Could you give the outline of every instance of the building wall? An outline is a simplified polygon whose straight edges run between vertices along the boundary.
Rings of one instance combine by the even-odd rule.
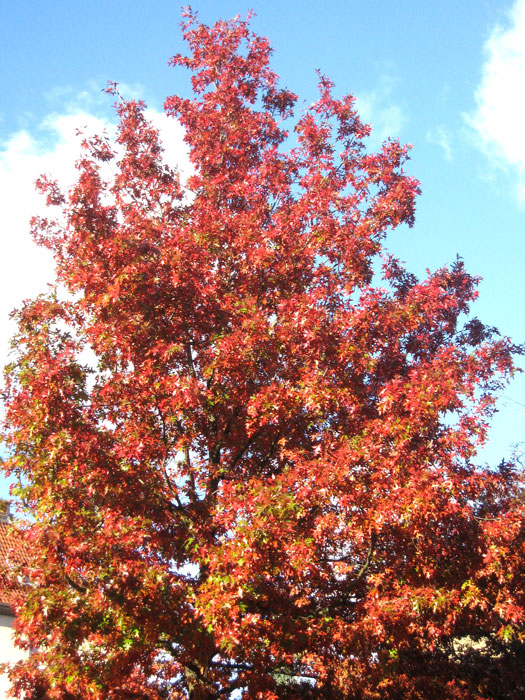
[[[14,647],[12,636],[12,625],[14,618],[12,615],[0,614],[0,663],[14,662],[23,658],[24,652]],[[7,693],[10,685],[6,674],[0,674],[0,700],[5,700],[9,697]]]
[[[22,538],[12,526],[13,521],[10,512],[10,502],[0,498],[0,565],[3,569],[13,567],[26,561],[26,549]],[[12,627],[14,620],[11,604],[13,600],[13,590],[0,588],[0,664],[7,663],[13,663],[23,658],[25,654],[14,646],[13,640]],[[7,700],[10,685],[7,674],[0,674],[0,700]]]

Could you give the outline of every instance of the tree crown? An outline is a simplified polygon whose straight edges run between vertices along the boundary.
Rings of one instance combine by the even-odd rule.
[[[17,621],[21,643],[37,651],[12,673],[17,693],[45,691],[53,698],[193,698],[324,698],[473,697],[485,662],[466,664],[454,645],[469,634],[490,641],[505,664],[523,633],[522,571],[518,562],[522,512],[513,467],[486,470],[473,464],[477,446],[484,440],[496,390],[513,372],[512,344],[467,315],[478,285],[460,260],[419,280],[383,248],[385,233],[403,223],[413,225],[418,182],[403,172],[409,149],[390,140],[375,154],[364,148],[369,128],[360,121],[352,97],[335,98],[331,81],[320,75],[318,100],[295,118],[296,95],[281,87],[269,66],[270,46],[239,19],[204,27],[190,11],[182,27],[190,52],[171,61],[192,71],[193,98],[168,97],[164,108],[182,123],[195,171],[182,183],[176,168],[164,162],[160,136],[145,117],[143,102],[116,100],[120,123],[115,145],[103,136],[86,140],[75,186],[66,194],[47,177],[38,183],[59,216],[32,222],[35,239],[55,252],[58,280],[68,294],[51,293],[26,303],[20,311],[15,358],[8,372],[6,436],[12,454],[5,468],[24,480],[18,492],[33,517],[26,530],[39,553],[25,572],[31,583]],[[87,347],[96,359],[90,366],[81,360]],[[116,174],[105,181],[104,166],[110,161]],[[285,129],[295,119],[293,136]]]

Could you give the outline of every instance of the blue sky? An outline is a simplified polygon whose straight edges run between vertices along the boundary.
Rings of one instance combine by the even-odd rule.
[[[389,248],[419,274],[451,262],[459,253],[470,271],[483,277],[475,314],[521,343],[525,340],[524,306],[525,294],[525,0],[444,0],[434,2],[417,0],[332,1],[256,0],[200,1],[193,5],[205,23],[254,10],[253,30],[268,37],[275,51],[273,65],[285,84],[309,104],[316,97],[316,68],[335,80],[337,93],[354,93],[363,118],[373,125],[372,148],[389,135],[413,144],[412,159],[407,169],[422,181],[415,228],[396,232],[389,237]],[[167,59],[184,48],[179,27],[180,4],[166,0],[106,0],[54,0],[50,3],[0,0],[1,19],[0,184],[1,219],[0,362],[5,362],[7,341],[13,330],[6,317],[22,298],[36,294],[53,276],[52,262],[28,238],[28,218],[42,208],[32,186],[39,172],[49,172],[66,182],[71,180],[78,147],[77,126],[94,131],[112,127],[111,99],[101,92],[109,79],[121,83],[124,94],[143,97],[151,108],[150,115],[163,131],[169,157],[186,163],[179,129],[160,115],[165,95],[188,92],[188,75],[167,66]],[[525,381],[520,377],[504,392],[483,459],[493,462],[511,454],[513,444],[525,440]]]

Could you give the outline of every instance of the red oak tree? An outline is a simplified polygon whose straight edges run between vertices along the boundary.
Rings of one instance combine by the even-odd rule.
[[[299,115],[289,136],[297,96],[279,87],[269,65],[270,45],[239,19],[204,27],[189,13],[183,26],[190,53],[171,62],[192,70],[193,98],[168,97],[164,108],[183,125],[195,172],[183,186],[175,169],[164,162],[158,134],[145,117],[142,102],[116,100],[120,121],[116,146],[103,136],[86,141],[76,185],[64,196],[57,184],[43,177],[39,186],[59,215],[34,221],[35,239],[55,252],[58,281],[69,294],[49,293],[23,305],[6,392],[7,472],[22,477],[19,493],[30,515],[25,532],[37,554],[24,572],[28,582],[18,614],[19,640],[34,653],[11,672],[17,696],[67,699],[370,698],[523,698],[523,648],[525,592],[523,507],[517,472],[506,463],[492,470],[474,465],[476,449],[484,440],[496,389],[513,373],[512,344],[467,315],[478,284],[459,261],[419,281],[384,249],[385,232],[403,223],[412,224],[418,183],[402,171],[408,149],[393,140],[372,154],[363,146],[369,130],[358,118],[352,97],[335,98],[330,80],[320,76],[319,99]],[[102,173],[109,160],[116,174],[106,182]],[[97,363],[82,363],[86,347]]]

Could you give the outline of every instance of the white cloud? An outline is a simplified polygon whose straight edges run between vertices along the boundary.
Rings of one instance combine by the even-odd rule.
[[[475,94],[477,108],[474,113],[466,117],[468,123],[475,131],[478,146],[485,152],[495,166],[511,169],[516,179],[516,195],[521,202],[525,204],[525,9],[525,0],[517,0],[509,11],[506,25],[496,25],[484,46],[485,60],[482,71],[482,77]]]
[[[82,94],[63,108],[63,112],[55,112],[46,116],[36,128],[19,130],[0,142],[0,191],[2,195],[2,207],[0,225],[0,367],[7,361],[9,341],[15,330],[14,322],[8,319],[10,312],[26,298],[31,298],[46,289],[48,283],[54,281],[54,266],[50,252],[35,245],[29,233],[29,223],[32,216],[45,214],[46,209],[42,196],[35,192],[35,180],[42,174],[47,174],[58,181],[63,189],[73,184],[76,172],[74,165],[80,151],[80,138],[77,134],[77,129],[82,128],[85,134],[108,132],[114,132],[115,126],[106,118],[100,117],[80,107],[79,102],[87,106],[90,97]],[[189,164],[186,146],[182,143],[183,129],[177,122],[154,110],[148,110],[146,114],[160,131],[168,162],[178,164],[188,172]]]
[[[397,139],[406,122],[406,118],[400,106],[394,103],[391,97],[393,80],[389,75],[385,74],[379,83],[378,87],[372,91],[356,94],[356,106],[362,120],[372,126],[371,145],[376,147],[389,138]]]
[[[0,364],[5,364],[9,338],[14,332],[14,324],[8,318],[10,312],[26,298],[32,297],[46,289],[46,284],[54,280],[54,268],[50,252],[37,247],[29,235],[29,223],[32,216],[45,213],[43,198],[35,192],[35,181],[39,175],[46,173],[67,186],[74,182],[74,163],[79,152],[79,139],[75,134],[78,126],[88,126],[97,131],[102,131],[107,124],[89,114],[79,112],[75,114],[56,114],[47,116],[35,131],[21,130],[11,135],[0,147],[0,188],[3,198],[0,226],[1,271],[0,276]]]
[[[159,132],[164,149],[166,162],[173,166],[176,165],[178,169],[183,182],[194,172],[194,168],[190,160],[188,147],[184,142],[184,129],[178,121],[162,112],[148,108],[145,112],[145,116]]]

